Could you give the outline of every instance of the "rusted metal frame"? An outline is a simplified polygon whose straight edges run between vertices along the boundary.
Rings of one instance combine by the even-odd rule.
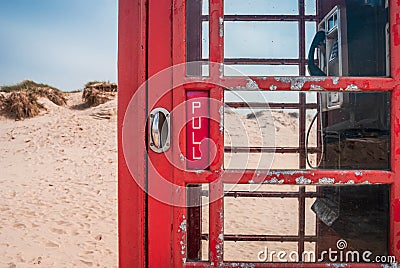
[[[318,107],[316,112],[318,113],[317,118],[317,132],[316,130],[317,137],[317,147],[322,149],[317,152],[316,162],[315,166],[319,166],[318,165],[321,160],[321,157],[323,157],[322,144],[322,128],[321,119],[322,115],[321,111],[318,111]],[[320,94],[317,94],[317,106],[320,107]],[[311,149],[312,148],[308,148],[308,152],[309,150],[312,155]]]
[[[275,148],[269,147],[225,147],[224,150],[227,153],[279,153],[299,153],[302,149],[298,147],[273,147]],[[322,151],[320,148],[316,147],[312,147],[308,148],[308,153],[317,153]]]
[[[301,59],[293,59],[285,58],[277,59],[257,58],[225,58],[224,63],[228,65],[297,65],[301,63]]]
[[[390,91],[393,89],[395,82],[392,78],[388,78],[374,77],[367,80],[365,78],[357,77],[267,77],[263,78],[257,77],[250,77],[258,86],[262,90],[281,90],[286,91],[290,90],[301,91],[318,91],[322,92],[326,90],[335,91],[353,92],[366,91]],[[240,81],[236,78],[226,78],[225,82],[228,86],[231,83],[237,86],[241,86],[244,81]],[[245,82],[243,86],[247,84]]]
[[[322,130],[321,120],[322,114],[320,110],[319,112],[317,107],[317,132],[316,130],[317,138],[317,147],[321,149],[317,153],[316,162],[315,166],[319,166],[319,162],[323,159],[320,158],[324,156],[323,155],[322,147],[323,149]],[[317,239],[316,243],[315,244],[315,252],[320,252],[318,248],[319,248],[319,245],[318,240],[320,236],[320,229],[321,219],[320,221],[318,217],[315,217],[315,232]],[[318,31],[318,24],[323,17],[323,15],[320,15],[321,5],[322,0],[316,0],[316,14],[318,17],[318,19],[316,23],[316,31]],[[316,191],[316,195],[320,196],[322,194],[321,187],[317,187]],[[317,97],[317,105],[319,108],[321,104],[320,101],[320,95],[318,92]],[[308,152],[312,153],[310,149],[311,148],[308,148]]]
[[[224,188],[222,180],[217,180],[210,184],[210,200],[214,200],[209,205],[209,260],[212,266],[220,267],[223,262],[223,256],[224,234],[224,198],[222,198],[224,192]]]
[[[299,32],[299,57],[300,61],[299,72],[300,76],[305,76],[305,1],[303,0],[298,0],[299,18],[298,22]]]
[[[209,7],[210,8],[209,12],[210,16],[209,25],[209,50],[210,62],[217,63],[223,63],[224,59],[224,28],[223,1],[210,0]],[[215,64],[210,66],[210,78],[213,79],[223,76],[223,71],[220,67]]]
[[[306,167],[306,150],[305,146],[306,132],[306,106],[305,108],[306,102],[306,96],[304,92],[300,92],[299,95],[299,107],[300,105],[299,112],[299,142],[299,150],[300,148],[299,157],[299,169],[305,169]]]
[[[302,241],[302,242],[304,246],[304,242],[316,242],[318,237],[314,236],[290,236],[268,235],[250,235],[236,234],[238,235],[232,234],[225,234],[224,237],[225,241],[243,242],[258,241],[279,242],[295,242]]]
[[[299,189],[298,204],[298,221],[299,225],[298,226],[298,241],[297,239],[298,245],[298,253],[301,257],[304,251],[304,244],[306,240],[305,233],[305,195],[306,191],[305,190],[305,186],[301,186]],[[313,237],[315,240],[311,242],[316,242],[316,236]],[[300,260],[301,263],[304,260]]]
[[[301,195],[305,198],[315,198],[319,195],[315,192],[305,192],[302,194],[299,192],[282,192],[260,191],[227,191],[229,192],[225,192],[224,197],[235,197],[233,198],[242,197],[250,197],[271,198],[300,198]]]
[[[280,109],[298,109],[302,106],[306,109],[317,109],[319,104],[315,103],[305,103],[304,105],[297,103],[275,103],[255,102],[225,102],[225,105],[231,108],[250,108],[255,109],[259,108]]]
[[[250,81],[252,85],[257,85],[259,90],[274,91],[311,91],[315,92],[334,91],[354,92],[363,91],[367,92],[370,91],[380,92],[387,91],[392,91],[396,84],[400,84],[400,82],[395,82],[394,78],[372,77],[367,79],[360,77],[290,77],[279,76],[271,77],[256,77],[253,76],[249,77],[202,77],[202,83],[199,84],[196,78],[186,77],[184,87],[187,88],[189,87],[194,90],[200,90],[216,84],[224,84],[225,88],[228,88],[232,90],[249,90],[248,85]]]
[[[391,75],[396,82],[391,95],[391,169],[394,173],[394,183],[391,185],[390,194],[390,254],[396,256],[397,262],[400,262],[400,180],[400,102],[400,23],[400,2],[392,0],[390,2],[390,29],[391,33],[390,37],[391,69]]]
[[[322,7],[322,0],[316,0],[316,11],[317,23],[319,22],[323,19],[324,15],[324,14],[321,13]]]
[[[224,15],[224,20],[227,21],[297,21],[301,18],[300,15]],[[302,17],[306,20],[311,21],[317,21],[317,16],[313,15],[305,15]],[[201,21],[208,21],[209,17],[208,15],[202,15],[201,19],[203,20]]]
[[[212,267],[210,263],[208,262],[200,261],[202,262],[189,262],[191,261],[187,262],[183,265],[183,267],[188,268],[207,268]]]
[[[269,171],[255,170],[251,171],[247,170],[226,170],[221,174],[224,183],[232,183],[247,184],[253,182],[255,178],[259,177],[263,178],[263,183],[284,184],[300,185],[311,184],[325,185],[344,184],[352,185],[353,184],[391,184],[394,180],[394,174],[389,171],[381,171],[365,170],[361,171],[357,170],[285,170]]]
[[[222,180],[217,177],[215,181],[209,185],[209,190],[210,200],[214,200],[209,205],[209,233],[210,237],[209,246],[209,259],[211,266],[220,267],[223,262],[223,248],[224,240],[223,236],[224,232],[223,228],[224,224],[223,198],[220,198],[223,196],[224,188]],[[210,58],[210,62],[219,63],[223,64],[224,54],[224,27],[223,14],[224,10],[223,1],[215,0],[211,0],[209,3],[209,12],[210,16],[209,29],[209,37],[210,43],[209,47]],[[222,134],[216,129],[210,133],[212,138],[217,138],[217,153],[216,158],[211,165],[211,170],[215,172],[212,174],[217,174],[221,166],[217,167],[223,160],[223,145]],[[210,67],[210,79],[217,79],[223,76],[223,68],[217,64],[212,64]],[[219,87],[215,86],[212,89],[215,94],[211,94],[211,99],[213,96],[218,100],[222,101],[223,93],[223,89]],[[218,112],[219,107],[211,107],[211,112]],[[214,127],[212,123],[210,127]]]
[[[313,170],[315,169],[305,170],[236,170],[232,169],[233,170],[207,171],[197,171],[182,173],[182,176],[187,175],[184,177],[179,177],[187,184],[193,184],[210,183],[219,179],[223,179],[223,183],[234,184],[246,184],[254,182],[254,178],[262,178],[261,183],[270,184],[290,184],[294,185],[311,184],[309,185],[315,184],[320,185],[347,184],[351,185],[356,184],[392,184],[394,181],[394,173],[389,171],[361,170]]]
[[[226,241],[243,242],[260,241],[277,242],[298,242],[300,238],[299,236],[287,235],[256,235],[236,234],[225,234],[224,236],[224,240]],[[317,241],[317,237],[315,236],[304,236],[303,238],[305,242],[315,242]],[[202,236],[202,240],[208,240],[208,234],[203,234]]]

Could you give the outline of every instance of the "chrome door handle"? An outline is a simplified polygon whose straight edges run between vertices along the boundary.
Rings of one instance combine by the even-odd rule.
[[[161,153],[167,151],[170,147],[170,113],[166,109],[162,108],[156,108],[150,112],[149,136],[149,146],[153,151],[157,153]]]

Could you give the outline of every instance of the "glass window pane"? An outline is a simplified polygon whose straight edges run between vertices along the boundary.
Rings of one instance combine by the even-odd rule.
[[[335,169],[369,169],[388,170],[390,167],[390,161],[389,157],[390,153],[390,92],[372,93],[350,93],[332,92],[330,93],[321,93],[321,108],[322,120],[323,146],[324,152],[320,168]]]
[[[390,92],[309,92],[305,93],[272,91],[264,92],[254,91],[226,91],[225,96],[224,128],[225,146],[225,168],[244,169],[290,169],[307,168],[307,161],[309,168],[322,169],[349,169],[390,170]],[[305,103],[300,103],[299,94],[306,94]],[[300,159],[300,152],[304,152],[305,158]],[[305,113],[300,113],[301,107],[305,108]]]
[[[316,26],[316,22],[312,21],[306,21],[305,24],[305,42],[306,46],[305,49],[305,53],[306,57],[308,57],[309,49],[311,45],[313,39],[315,35],[317,29]],[[315,54],[315,58],[317,56],[316,52]]]
[[[283,14],[288,15],[294,15],[298,14],[298,0],[224,0],[224,14],[227,15],[267,15],[279,15]]]
[[[208,15],[209,13],[209,0],[195,0],[198,1],[202,1],[202,14],[204,15]]]
[[[373,260],[377,255],[388,256],[389,196],[389,185],[358,185],[356,186],[321,186],[316,188],[319,196],[313,204],[311,208],[317,217],[318,222],[317,226],[319,235],[318,246],[318,256],[322,257],[323,261],[328,261],[327,256],[321,256],[322,252],[331,248],[337,249],[337,241],[342,240],[348,246],[342,248],[344,254],[351,250],[360,252],[359,259],[344,259],[344,262],[364,262],[361,252],[371,251],[370,259]]]
[[[299,67],[296,65],[224,65],[224,75],[227,76],[295,76],[299,75]]]
[[[324,0],[321,5],[322,8],[319,15],[323,18],[319,24],[318,29],[325,32],[319,34],[320,38],[315,43],[315,47],[319,52],[319,64],[311,68],[315,69],[309,73],[312,75],[323,75],[322,72],[329,76],[389,76],[389,39],[388,8],[383,1],[368,0],[364,1],[346,1],[345,5],[339,3],[339,1],[330,1]]]
[[[208,60],[209,58],[209,23],[208,21],[204,21],[202,24],[202,59],[204,60]]]
[[[272,59],[283,58],[287,58],[291,59],[298,58],[298,46],[299,42],[298,31],[298,22],[235,22],[227,21],[225,24],[225,58],[268,58]]]
[[[187,250],[187,258],[192,261],[200,261],[198,260],[207,261],[208,259],[208,249],[209,241],[204,239],[203,235],[209,235],[209,184],[188,184],[186,188],[187,200],[187,211],[186,215],[187,223],[187,243],[188,241]]]
[[[308,15],[316,15],[316,0],[305,0],[305,14]]]
[[[224,95],[225,103],[232,102],[258,102],[263,101],[261,102],[276,103],[294,103],[299,102],[299,92],[279,92],[279,93],[271,91],[234,91],[226,90]],[[317,94],[309,92],[308,94],[312,95]]]
[[[314,186],[247,184],[236,185],[224,184],[224,261],[245,262],[284,262],[295,262],[364,263],[369,259],[373,260],[378,256],[389,256],[389,243],[390,185],[366,185]],[[291,241],[288,236],[298,235],[299,226],[304,226],[306,237],[304,237],[304,254],[296,255],[301,242]],[[254,238],[269,236],[267,241],[258,241]],[[305,211],[304,219],[299,219],[300,211]],[[297,197],[300,192],[304,193],[304,199]],[[278,251],[286,253],[278,258]],[[336,252],[330,255],[329,251]]]
[[[316,187],[308,187],[293,185],[279,185],[241,184],[237,185],[225,184],[224,189],[225,193],[224,200],[224,260],[239,262],[243,261],[258,262],[284,262],[278,259],[277,254],[279,251],[283,251],[287,254],[285,258],[287,262],[297,262],[302,261],[290,253],[292,252],[296,253],[299,248],[297,242],[290,239],[289,236],[293,237],[298,235],[301,221],[304,227],[306,232],[310,237],[304,242],[304,250],[315,252],[315,243],[310,243],[310,238],[316,241],[316,218],[315,214],[311,209],[311,205],[315,201]],[[238,239],[243,235],[254,238],[254,236],[269,236],[268,241],[247,241]],[[304,199],[304,203],[300,203],[298,196],[300,191],[304,191],[305,195]],[[308,262],[315,262],[317,258],[305,256],[303,261]],[[299,219],[299,210],[304,210],[306,215],[303,220]],[[259,254],[260,251],[268,251],[265,256]],[[270,252],[276,252],[275,256],[271,255]],[[294,258],[288,258],[290,254]]]

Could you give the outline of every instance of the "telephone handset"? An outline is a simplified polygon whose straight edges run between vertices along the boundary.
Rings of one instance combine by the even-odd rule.
[[[325,31],[319,30],[315,35],[312,42],[309,50],[308,59],[308,63],[307,65],[309,72],[311,76],[327,76],[327,74],[320,69],[315,63],[314,54],[315,56],[315,51],[318,47],[319,48],[324,52],[325,52],[325,46],[326,35]]]

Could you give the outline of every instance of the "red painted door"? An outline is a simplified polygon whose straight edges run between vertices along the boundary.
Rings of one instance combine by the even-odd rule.
[[[399,82],[400,43],[398,37],[398,18],[400,11],[399,3],[391,0],[391,77],[386,78],[334,77],[321,78],[289,77],[270,77],[225,76],[223,64],[230,61],[224,58],[225,21],[236,18],[224,16],[224,1],[208,0],[208,13],[202,17],[207,23],[209,54],[206,59],[208,63],[198,63],[186,65],[187,61],[203,59],[202,55],[188,53],[187,43],[197,38],[188,28],[188,9],[196,7],[183,0],[132,1],[120,0],[119,63],[119,225],[120,267],[305,267],[305,263],[282,264],[224,261],[224,242],[254,239],[248,236],[224,234],[224,185],[262,183],[302,185],[353,184],[369,183],[390,185],[390,254],[400,258],[400,221],[399,216],[400,202],[399,163],[400,151],[400,95]],[[391,171],[366,170],[341,170],[317,169],[282,171],[224,169],[224,108],[224,89],[239,89],[303,93],[317,88],[326,91],[342,91],[346,89],[352,92],[391,91]],[[304,46],[299,46],[299,69],[304,76],[305,64]],[[202,215],[208,214],[207,234],[203,233]],[[278,240],[283,238],[264,236],[258,241]],[[306,267],[326,267],[327,264],[312,263]],[[203,24],[193,24],[191,29],[203,30]],[[371,264],[353,264],[352,267],[371,267]],[[304,232],[299,231],[297,238],[305,239]],[[304,148],[304,142],[299,142],[299,148]],[[276,64],[275,59],[264,63]],[[295,149],[281,148],[282,152]],[[304,0],[299,0],[300,6],[304,6]],[[246,148],[255,151],[260,148]],[[270,15],[269,20],[277,19]],[[255,18],[243,17],[248,20]]]

